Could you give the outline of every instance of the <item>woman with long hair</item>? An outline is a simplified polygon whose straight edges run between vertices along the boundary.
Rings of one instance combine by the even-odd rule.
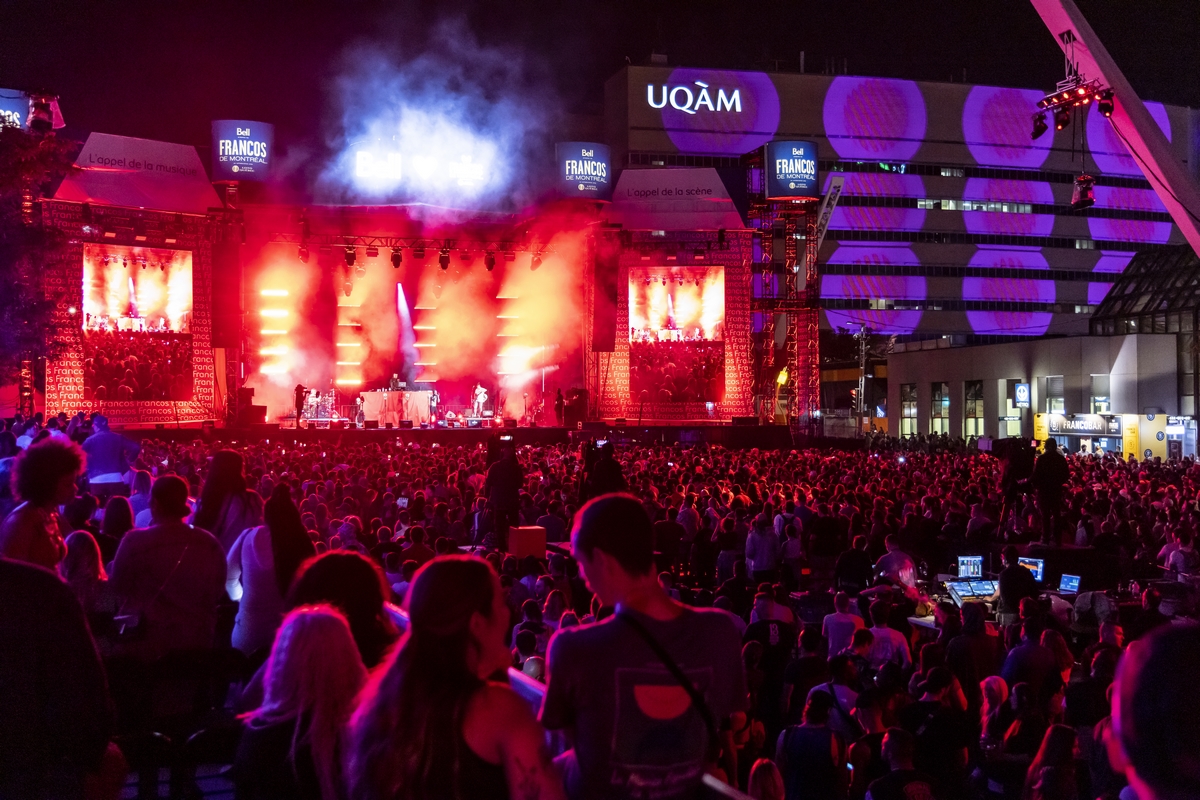
[[[747,786],[747,794],[755,800],[784,800],[785,796],[783,777],[774,762],[765,758],[761,758],[754,762],[749,772],[749,778]]]
[[[1076,730],[1066,725],[1056,724],[1048,728],[1028,770],[1022,800],[1075,800],[1078,796],[1076,776]]]
[[[284,599],[301,564],[315,555],[315,549],[302,524],[298,510],[292,501],[288,485],[280,483],[274,490],[264,509],[265,524],[247,529],[240,534],[227,554],[227,590],[231,598],[240,600],[231,645],[247,654],[270,645],[284,613]]]
[[[986,753],[990,754],[998,750],[1014,717],[1009,700],[1009,692],[1007,684],[1000,676],[991,676],[980,682],[980,691],[982,698],[980,713],[981,744]]]
[[[110,620],[117,611],[117,598],[108,583],[108,576],[101,561],[101,553],[96,541],[88,531],[75,531],[65,539],[66,555],[58,566],[59,575],[71,589],[87,614],[95,631],[96,622],[105,618]]]
[[[1047,629],[1042,634],[1040,641],[1041,646],[1049,649],[1055,658],[1064,686],[1069,682],[1075,662],[1074,657],[1064,638],[1058,631]]]
[[[373,675],[350,722],[346,759],[348,795],[359,800],[412,800],[432,798],[475,800],[512,797],[561,799],[562,785],[544,755],[545,735],[526,703],[504,684],[489,682],[489,677],[507,668],[511,656],[504,642],[509,616],[498,578],[487,562],[472,557],[448,556],[429,562],[416,573],[405,600],[411,624],[400,644]]]
[[[127,498],[118,495],[114,495],[108,499],[104,509],[99,536],[96,543],[100,546],[102,556],[106,562],[111,561],[121,540],[128,531],[134,528],[134,515],[131,504]]]
[[[128,498],[133,510],[135,521],[138,514],[149,508],[152,479],[151,472],[144,470],[134,470],[131,496]]]
[[[263,504],[260,496],[248,488],[243,471],[244,463],[242,455],[234,450],[221,450],[214,455],[205,478],[193,521],[194,526],[209,532],[218,539],[227,554],[242,531],[262,524]]]
[[[340,800],[341,731],[352,711],[354,699],[368,677],[342,613],[327,605],[297,607],[283,621],[267,663],[263,703],[243,717],[246,726],[237,753],[232,773],[239,800],[266,800],[289,797],[305,800]]]

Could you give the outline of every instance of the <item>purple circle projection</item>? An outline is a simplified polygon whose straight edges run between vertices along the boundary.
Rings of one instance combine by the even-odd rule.
[[[1008,212],[963,211],[963,220],[967,230],[974,234],[994,234],[1040,236],[1047,236],[1051,234],[1054,222],[1054,215]],[[1054,198],[1050,183],[1016,180],[985,178],[971,178],[966,181],[963,200],[995,201],[1034,204],[1054,204]]]
[[[1041,91],[983,86],[975,86],[970,91],[964,104],[962,125],[965,141],[977,163],[990,166],[1037,169],[1044,164],[1053,143],[1053,136],[1043,136],[1036,140],[1031,140],[1032,116],[1037,109],[1036,104],[1043,96]]]
[[[1089,151],[1095,162],[1098,171],[1108,174],[1139,176],[1143,175],[1139,162],[1130,154],[1128,149],[1115,130],[1110,120],[1092,110],[1087,113],[1086,133]],[[1146,102],[1145,106],[1164,134],[1169,142],[1172,138],[1172,129],[1165,107],[1159,102]]]
[[[1166,213],[1167,209],[1153,189],[1145,189],[1096,185],[1094,189],[1095,205],[1099,208],[1160,212]]]
[[[1154,221],[1089,217],[1087,221],[1092,238],[1096,240],[1121,241],[1147,243],[1165,243],[1169,240],[1173,223]]]
[[[1122,273],[1134,256],[1134,253],[1121,251],[1105,252],[1104,251],[1093,268],[1094,272],[1118,274]]]
[[[687,153],[744,154],[774,139],[780,120],[780,103],[777,91],[769,76],[763,73],[680,68],[673,70],[666,84],[651,84],[643,89],[651,106],[660,107],[663,125],[670,139],[679,151]]]
[[[829,229],[848,230],[914,231],[921,229],[925,220],[926,210],[914,208],[840,206],[835,208],[829,223]],[[843,196],[908,197],[925,197],[923,182],[920,176],[891,173],[845,173]],[[827,191],[830,177],[826,176],[825,187]]]
[[[926,130],[926,111],[924,99],[914,81],[841,76],[833,80],[826,94],[823,110],[823,118],[826,135],[835,151],[843,158],[902,161],[912,158],[921,146]]]
[[[1088,287],[1088,305],[1099,305],[1110,291],[1114,284],[1105,282],[1089,282]]]
[[[840,275],[824,275],[821,279],[821,287],[820,294],[823,299],[871,299],[882,298],[902,300],[922,300],[927,296],[926,281],[924,277],[914,276]]]
[[[822,296],[838,298],[923,300],[927,295],[925,279],[920,277],[892,277],[856,275],[837,276],[829,275],[822,278]],[[856,328],[864,324],[880,334],[910,334],[917,328],[923,313],[919,310],[863,310],[825,310],[827,320],[833,328],[844,327]],[[825,263],[852,265],[920,265],[919,261],[907,244],[878,244],[840,245]],[[826,286],[837,294],[825,295]]]
[[[1008,278],[1004,277],[990,278],[967,277],[963,279],[962,298],[966,301],[997,301],[1054,303],[1056,295],[1055,281]],[[973,331],[980,334],[996,334],[1037,336],[1045,333],[1052,319],[1052,314],[1046,312],[969,311],[965,313]],[[1048,262],[1038,248],[990,248],[980,247],[968,265],[1001,268],[1048,269]]]
[[[1030,269],[1049,269],[1049,265],[1040,248],[1034,247],[1000,246],[980,245],[969,261],[968,266],[975,267]]]

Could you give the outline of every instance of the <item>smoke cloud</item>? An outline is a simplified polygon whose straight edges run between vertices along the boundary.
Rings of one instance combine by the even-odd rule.
[[[327,140],[332,156],[317,179],[316,194],[321,203],[412,203],[461,209],[517,209],[529,204],[536,196],[552,151],[546,131],[552,130],[559,103],[539,67],[517,52],[481,46],[463,22],[446,20],[436,25],[431,36],[412,37],[421,44],[360,43],[348,49],[332,89],[338,123]]]

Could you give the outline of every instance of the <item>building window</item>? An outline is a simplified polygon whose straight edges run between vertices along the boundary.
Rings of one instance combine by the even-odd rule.
[[[950,401],[948,383],[936,382],[931,385],[931,411],[930,434],[947,434],[949,430],[949,411]]]
[[[1065,414],[1064,381],[1063,376],[1047,376],[1046,380],[1047,394],[1047,413],[1056,414]]]
[[[914,436],[917,432],[917,384],[901,384],[900,388],[901,408],[902,414],[900,424],[900,437],[907,437]]]
[[[964,437],[979,437],[984,435],[984,414],[983,381],[966,381],[964,388],[964,422],[963,433]]]
[[[1090,410],[1092,414],[1106,414],[1111,413],[1110,394],[1110,376],[1106,374],[1091,375]]]

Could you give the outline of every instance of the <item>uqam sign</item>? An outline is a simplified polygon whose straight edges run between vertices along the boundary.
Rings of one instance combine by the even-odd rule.
[[[780,103],[778,93],[769,76],[764,73],[679,68],[672,71],[665,81],[649,81],[631,88],[649,108],[660,113],[663,128],[675,146],[683,153],[741,155],[761,146],[773,138],[778,129],[780,118]]]

